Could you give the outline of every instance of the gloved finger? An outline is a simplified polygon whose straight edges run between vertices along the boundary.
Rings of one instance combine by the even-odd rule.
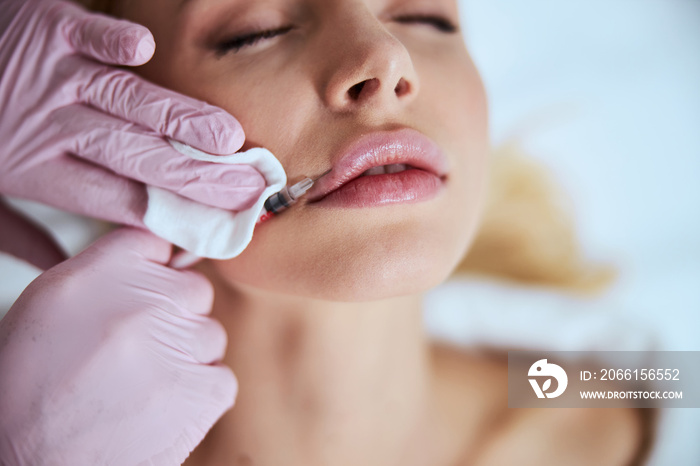
[[[28,262],[38,268],[46,270],[67,259],[67,255],[50,234],[41,227],[9,207],[0,199],[0,238],[0,250]]]
[[[132,264],[132,260],[130,256],[156,263],[157,264],[164,264],[168,262],[170,258],[172,250],[172,245],[166,241],[145,230],[133,228],[125,227],[113,231],[103,236],[97,240],[84,251],[79,254],[79,256],[83,255],[102,256],[107,255],[121,258],[124,263]]]
[[[170,138],[215,155],[228,155],[240,150],[245,140],[245,134],[240,124],[232,115],[217,107],[153,84],[132,73],[89,62],[78,57],[68,57],[62,66],[75,77],[73,81],[79,85],[75,90],[77,100],[126,121],[135,123]]]
[[[151,464],[182,464],[193,449],[197,446],[221,417],[225,413],[233,407],[238,393],[238,382],[231,369],[223,364],[216,363],[211,365],[195,365],[192,369],[196,377],[190,379],[197,383],[189,389],[194,393],[189,399],[196,403],[196,411],[199,415],[188,423],[187,428],[183,434],[172,452],[164,452],[155,457],[151,458]]]
[[[133,267],[127,262],[123,262],[125,278],[135,287],[144,290],[149,297],[147,299],[160,309],[175,317],[162,316],[165,320],[176,322],[181,319],[185,319],[185,323],[175,327],[188,326],[190,320],[196,321],[211,312],[214,296],[213,287],[207,278],[199,272],[188,270],[178,270],[168,267],[166,257],[162,255],[156,261],[157,265],[138,275],[129,274],[129,270]]]
[[[193,266],[200,262],[203,258],[196,255],[186,250],[182,250],[174,254],[168,266],[175,269],[185,269]]]
[[[239,211],[251,207],[262,193],[266,186],[265,178],[254,168],[248,165],[217,164],[195,160],[177,151],[160,136],[142,128],[102,113],[97,110],[77,104],[59,110],[52,115],[52,119],[61,123],[61,137],[65,138],[69,151],[96,164],[128,178],[171,191],[198,202],[227,210]]]
[[[211,282],[201,273],[191,270],[175,270],[169,268],[163,271],[167,273],[159,276],[165,281],[158,284],[153,283],[153,289],[165,291],[167,295],[180,307],[185,309],[189,314],[193,314],[197,316],[205,316],[211,313],[214,297],[214,291]]]
[[[236,378],[232,370],[227,366],[222,363],[215,363],[208,365],[199,365],[196,370],[202,374],[200,379],[211,381],[209,385],[203,388],[208,389],[208,393],[206,393],[206,399],[217,405],[221,411],[220,415],[229,409],[234,405],[239,386]],[[216,422],[216,419],[211,420]]]
[[[31,173],[32,181],[36,186],[51,186],[50,199],[43,198],[47,195],[46,190],[36,190],[36,198],[25,194],[26,198],[51,205],[57,208],[98,219],[134,226],[142,226],[147,204],[147,192],[142,184],[124,178],[94,165],[67,155],[62,155],[34,166]],[[14,191],[10,185],[7,193],[12,195]]]
[[[127,21],[89,12],[75,4],[66,2],[59,11],[61,28],[70,46],[77,52],[90,58],[107,64],[129,66],[139,66],[149,61],[155,50],[155,41],[151,33],[146,27]]]
[[[221,361],[224,357],[228,340],[226,331],[220,322],[214,319],[204,317],[190,333],[191,337],[187,343],[189,354],[197,361],[203,364],[210,364]]]

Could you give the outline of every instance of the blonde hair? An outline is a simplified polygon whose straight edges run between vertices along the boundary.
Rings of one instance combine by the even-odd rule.
[[[485,210],[479,231],[470,249],[455,271],[456,274],[476,274],[504,280],[543,286],[550,286],[577,292],[593,292],[603,289],[616,274],[612,266],[590,263],[583,257],[576,234],[570,206],[561,201],[566,198],[562,189],[556,186],[545,169],[527,156],[517,143],[509,142],[492,151],[490,186]],[[112,12],[114,0],[75,0],[89,9],[106,13]]]
[[[571,203],[560,188],[555,184],[545,168],[526,155],[518,143],[509,142],[492,151],[490,185],[481,226],[469,251],[458,267],[455,273],[484,275],[524,283],[562,288],[578,292],[591,292],[601,290],[616,275],[612,266],[591,263],[583,257],[571,213],[572,209]]]

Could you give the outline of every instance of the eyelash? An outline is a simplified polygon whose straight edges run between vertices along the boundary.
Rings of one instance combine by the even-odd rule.
[[[251,46],[262,40],[276,37],[285,34],[293,29],[292,25],[279,28],[255,32],[228,39],[220,44],[216,45],[216,51],[218,55],[222,56],[228,53],[236,53],[246,47]],[[394,20],[402,24],[421,23],[430,25],[435,27],[438,31],[449,34],[458,32],[459,28],[449,20],[440,16],[426,15],[405,15],[394,18]]]
[[[289,32],[292,28],[292,26],[287,26],[280,28],[250,33],[229,39],[217,45],[216,48],[217,54],[223,55],[229,52],[235,53],[241,50],[242,48],[253,45],[260,41],[260,40],[272,38]]]
[[[450,34],[458,32],[460,28],[446,18],[440,16],[430,15],[405,15],[394,18],[394,20],[400,23],[406,24],[415,23],[424,23],[435,27],[438,31]]]

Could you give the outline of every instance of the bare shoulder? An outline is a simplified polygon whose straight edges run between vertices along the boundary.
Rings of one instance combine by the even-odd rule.
[[[501,430],[486,445],[478,456],[477,466],[485,466],[514,463],[540,465],[573,465],[627,466],[635,464],[641,450],[643,434],[641,420],[634,409],[548,409],[518,410],[511,414]]]
[[[475,353],[444,345],[436,344],[433,351],[435,366],[439,372],[445,400],[454,416],[464,419],[462,423],[454,422],[464,433],[464,455],[458,464],[481,466],[511,464],[530,465],[570,465],[631,466],[640,462],[645,436],[644,420],[637,409],[508,409],[507,404],[507,357],[494,353]]]

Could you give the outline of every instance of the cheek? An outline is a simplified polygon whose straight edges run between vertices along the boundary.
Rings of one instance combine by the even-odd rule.
[[[462,159],[482,155],[488,152],[488,118],[486,94],[481,78],[469,55],[464,51],[459,51],[450,59],[445,59],[443,63],[428,62],[422,65],[421,80],[421,93],[424,104],[420,108],[421,115],[417,115],[425,123],[433,122],[433,129],[435,136],[442,139],[445,149],[454,153],[463,153]]]
[[[457,59],[444,60],[441,68],[436,65],[427,67],[423,74],[421,93],[425,94],[427,104],[420,118],[427,124],[433,123],[431,129],[435,138],[449,154],[452,165],[450,174],[451,180],[448,210],[453,221],[454,230],[463,232],[464,252],[473,237],[483,207],[488,171],[488,156],[490,152],[488,116],[488,105],[484,86],[478,71],[467,53],[465,49],[456,54]]]
[[[314,90],[305,78],[287,70],[283,80],[273,80],[270,75],[244,74],[239,77],[235,74],[217,79],[217,84],[207,87],[205,99],[226,110],[238,119],[245,131],[246,141],[241,151],[254,147],[264,147],[270,150],[281,162],[290,178],[307,174],[303,169],[309,169],[324,151],[309,152],[313,149],[307,141],[302,141],[304,135],[308,133],[310,127],[314,127],[312,116],[318,112]],[[321,139],[315,131],[311,140]]]

